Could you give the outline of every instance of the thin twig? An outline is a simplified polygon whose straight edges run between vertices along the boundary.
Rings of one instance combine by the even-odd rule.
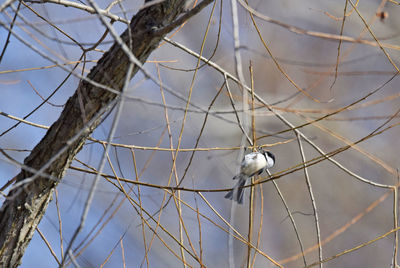
[[[255,151],[256,143],[256,127],[255,122],[254,99],[254,80],[253,67],[251,62],[250,60],[249,73],[250,71],[251,85],[251,111],[252,109],[251,118],[251,123],[252,137],[253,147],[254,147],[253,151]],[[249,212],[248,235],[248,243],[250,244],[252,243],[253,229],[254,214],[255,206],[255,188],[251,186],[250,190],[249,205]],[[252,247],[248,246],[247,251],[247,268],[251,268],[252,263],[251,260],[251,248]],[[251,183],[253,184],[254,182],[254,178],[251,178]]]
[[[19,1],[18,5],[16,10],[12,21],[10,27],[10,31],[8,31],[7,37],[4,46],[0,55],[0,64],[7,48],[9,43],[10,43],[11,31],[15,24],[16,19],[18,15],[22,1]],[[1,6],[0,9],[0,13],[2,9],[2,7]],[[2,5],[7,4],[7,0],[6,2]]]
[[[59,259],[58,259],[56,254],[52,248],[51,245],[43,234],[37,226],[36,229],[36,230],[42,239],[45,243],[51,254],[54,258],[56,262],[60,265],[60,263]]]
[[[306,160],[305,154],[301,138],[297,132],[296,134],[297,138],[301,157],[304,169],[304,175],[309,193],[310,198],[312,205],[314,218],[315,220],[315,225],[317,238],[318,248],[318,254],[320,262],[320,268],[322,268],[322,252],[321,237],[320,226],[317,207],[311,183],[309,176],[308,169],[305,164]]]
[[[338,75],[338,70],[340,59],[340,54],[342,42],[342,39],[339,39],[339,42],[337,50],[337,55],[335,69],[334,79],[330,87],[330,89],[331,91],[336,82]],[[344,27],[345,23],[346,17],[347,8],[348,0],[345,0],[345,4],[343,16],[340,33],[340,36],[343,36]]]
[[[297,239],[299,243],[301,253],[303,260],[304,265],[306,266],[306,260],[304,250],[304,246],[301,239],[297,226],[292,213],[289,208],[287,203],[276,181],[272,181],[275,188],[286,210],[292,224]],[[270,176],[271,175],[268,169],[267,172]]]

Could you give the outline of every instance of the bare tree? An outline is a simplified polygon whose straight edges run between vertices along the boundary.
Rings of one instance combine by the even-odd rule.
[[[0,5],[0,197],[0,267],[32,266],[65,267],[177,267],[297,267],[378,267],[398,267],[398,187],[400,98],[398,76],[399,31],[398,0],[344,1],[178,0],[129,1],[123,0],[5,0]],[[234,188],[243,155],[261,148],[275,155],[275,166],[244,182],[244,205],[223,197]]]
[[[17,267],[34,233],[37,226],[42,218],[51,199],[54,191],[72,160],[79,151],[89,135],[98,125],[101,121],[103,113],[108,112],[115,104],[114,100],[121,96],[123,87],[140,69],[152,51],[156,49],[163,37],[170,31],[198,12],[211,1],[207,0],[185,15],[185,0],[165,0],[154,3],[148,2],[147,7],[142,8],[131,20],[128,28],[103,56],[89,74],[87,78],[83,78],[75,93],[68,101],[59,119],[52,125],[43,138],[35,147],[24,162],[24,169],[16,176],[14,189],[10,191],[0,211],[0,235],[1,255],[0,262],[3,267]],[[126,50],[130,48],[131,53]]]

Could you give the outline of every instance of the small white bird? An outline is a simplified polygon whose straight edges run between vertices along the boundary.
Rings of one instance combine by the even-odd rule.
[[[244,203],[243,202],[243,198],[244,190],[242,187],[246,184],[247,180],[253,176],[261,174],[264,170],[273,167],[275,163],[275,157],[272,153],[268,151],[264,151],[263,149],[259,149],[258,152],[253,152],[246,155],[245,156],[241,164],[240,174],[236,175],[233,180],[237,179],[239,180],[235,187],[225,195],[225,198],[232,200],[232,199],[236,201],[240,204]]]

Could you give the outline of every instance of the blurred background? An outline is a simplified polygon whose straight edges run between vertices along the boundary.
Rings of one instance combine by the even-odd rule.
[[[232,1],[215,1],[168,37],[179,45],[163,42],[143,66],[168,87],[163,89],[139,72],[131,81],[118,127],[104,172],[114,178],[101,178],[84,228],[72,246],[78,263],[83,267],[155,267],[200,266],[198,259],[205,267],[228,267],[233,260],[236,267],[273,267],[266,254],[285,267],[303,267],[333,256],[383,235],[397,226],[393,186],[398,185],[399,149],[399,80],[396,76],[399,62],[399,3],[395,1],[318,1],[273,1],[251,0],[248,5],[254,14],[254,22],[244,2],[236,2],[238,16],[232,15]],[[21,163],[46,132],[46,128],[58,118],[66,101],[76,90],[80,79],[68,72],[78,62],[75,72],[86,75],[113,42],[110,34],[92,51],[86,53],[86,62],[79,61],[83,52],[76,42],[87,48],[99,41],[105,30],[98,17],[72,5],[89,6],[85,1],[66,2],[62,5],[45,1],[15,2],[1,13],[0,47],[3,52],[0,65],[0,133],[0,147]],[[43,236],[35,234],[23,258],[21,267],[56,267],[78,224],[94,177],[89,171],[97,170],[105,147],[99,141],[106,141],[115,114],[114,110],[93,133],[71,165],[38,228]],[[161,186],[175,186],[185,176],[180,186],[189,189],[226,189],[234,187],[232,178],[238,171],[244,146],[251,147],[242,130],[252,139],[253,131],[258,138],[256,143],[276,154],[276,165],[269,171],[278,178],[254,186],[254,200],[250,201],[250,188],[246,189],[245,205],[237,205],[224,198],[225,192],[203,192],[183,191],[173,199],[169,190],[119,181],[115,177]],[[396,236],[392,233],[384,238],[326,262],[324,267],[387,267],[393,264]],[[100,7],[121,18],[130,19],[144,3],[132,1],[96,1]],[[0,156],[0,181],[2,186],[19,172],[20,168]],[[241,65],[245,85],[250,87],[253,79],[254,91],[262,100],[252,102],[251,93],[243,99],[243,88],[237,84],[238,70]],[[337,164],[324,159],[311,143],[327,154],[356,142],[354,146],[332,156]],[[198,60],[188,49],[210,60],[213,65],[200,62],[201,67],[195,72]],[[297,235],[277,189],[277,184],[297,227]],[[296,126],[311,123],[297,129],[305,137],[299,138],[286,122]],[[126,23],[117,21],[113,25],[120,34],[126,29]],[[234,17],[238,20],[237,50],[234,44]],[[22,123],[11,129],[18,121],[10,117],[23,118],[37,125]],[[306,176],[301,163],[315,159],[323,161],[311,161]],[[11,35],[5,26],[10,27],[25,43]],[[268,175],[264,172],[256,181],[268,180]],[[180,149],[173,169],[174,157],[178,143]],[[55,94],[43,105],[35,110],[50,94]],[[258,249],[248,251],[249,234],[251,244]],[[184,109],[191,89],[190,105]],[[240,62],[235,61],[235,51],[240,54]],[[184,97],[180,100],[168,88]],[[229,236],[235,236],[230,250]],[[55,253],[53,257],[43,237]],[[120,187],[131,197],[130,202]],[[226,82],[222,71],[228,73]],[[253,228],[249,233],[250,218]],[[53,60],[46,59],[37,50]],[[322,246],[319,255],[318,240]]]

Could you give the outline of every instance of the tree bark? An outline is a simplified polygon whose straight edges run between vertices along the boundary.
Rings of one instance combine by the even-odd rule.
[[[99,88],[86,81],[82,81],[73,96],[69,98],[58,120],[52,125],[43,138],[24,161],[24,165],[31,168],[30,172],[23,168],[17,176],[16,182],[20,182],[35,175],[32,170],[39,170],[55,155],[63,148],[69,147],[43,172],[59,180],[53,180],[45,176],[39,176],[32,181],[9,192],[8,197],[0,209],[0,267],[17,267],[20,263],[25,250],[29,243],[37,226],[42,218],[51,199],[54,190],[66,171],[75,155],[79,152],[88,136],[99,124],[101,120],[92,120],[100,117],[99,113],[118,96],[107,90]],[[163,34],[154,34],[154,26],[161,28],[172,24],[183,11],[185,0],[167,0],[141,10],[133,17],[129,26],[132,34],[132,52],[143,64],[150,54],[158,45],[164,36]],[[130,63],[128,58],[119,45],[115,42],[88,74],[88,78],[96,82],[119,91],[122,89],[127,69]],[[121,36],[122,40],[129,45],[128,28]],[[135,66],[132,76],[140,69]],[[81,132],[76,140],[71,139]],[[89,126],[84,124],[91,122]]]

